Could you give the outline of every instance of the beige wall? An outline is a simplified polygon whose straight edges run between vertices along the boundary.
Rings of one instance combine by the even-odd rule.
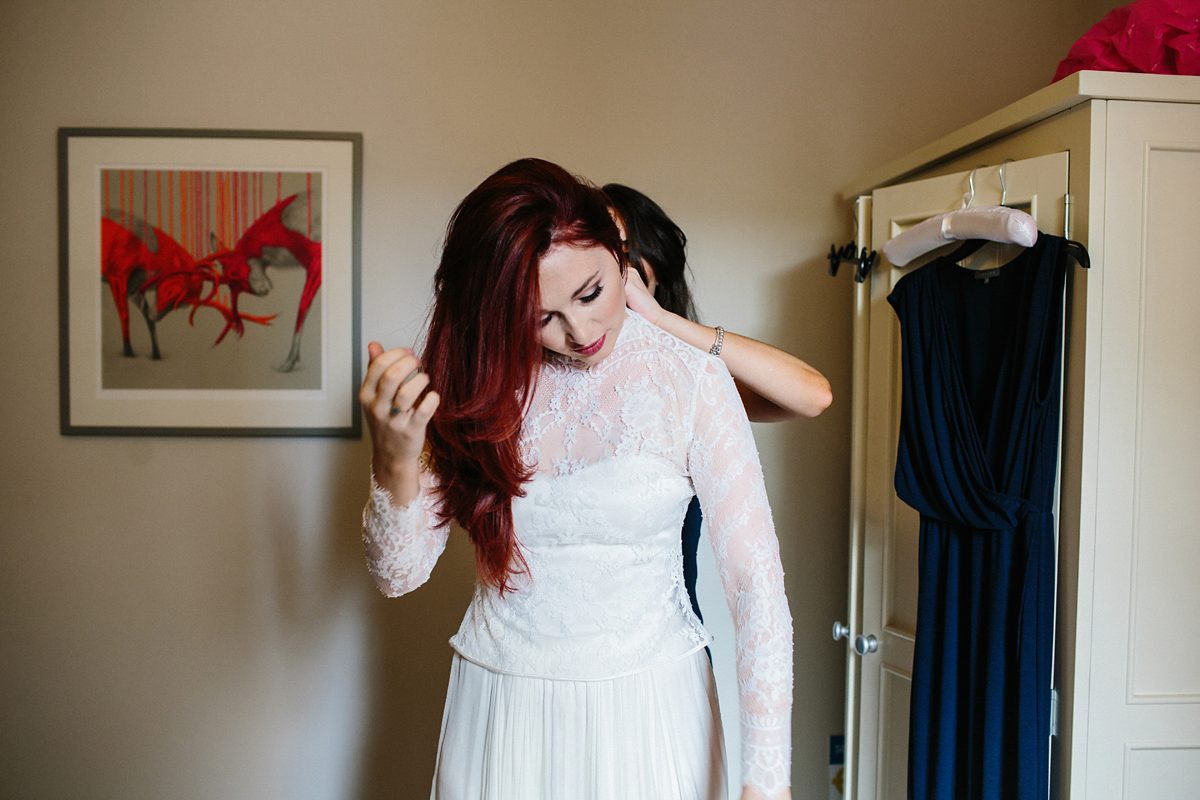
[[[280,798],[419,797],[427,793],[450,654],[447,644],[469,597],[472,558],[462,540],[454,542],[426,588],[390,602],[371,589],[359,552],[357,519],[368,469],[365,442],[244,439],[67,438],[58,435],[55,131],[58,126],[218,127],[361,131],[365,138],[362,317],[364,337],[404,344],[419,331],[441,234],[453,204],[487,173],[514,157],[537,154],[600,181],[625,181],[657,198],[689,234],[698,299],[705,318],[796,351],[831,377],[836,404],[818,420],[757,428],[782,544],[796,629],[795,796],[825,797],[827,735],[842,731],[843,650],[828,640],[829,624],[844,614],[848,480],[850,285],[846,274],[829,279],[823,254],[851,237],[851,218],[836,192],[854,176],[1044,85],[1067,46],[1112,3],[978,2],[515,2],[63,2],[4,0],[0,13],[0,634],[0,795],[19,798]]]

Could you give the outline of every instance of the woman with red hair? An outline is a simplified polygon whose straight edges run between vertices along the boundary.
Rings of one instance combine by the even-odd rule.
[[[703,650],[712,639],[692,611],[683,580],[678,530],[693,493],[701,499],[735,627],[741,719],[743,798],[790,798],[791,624],[774,530],[753,438],[731,377],[721,361],[675,338],[626,308],[621,238],[599,190],[546,161],[523,159],[498,170],[465,198],[451,219],[435,283],[435,304],[423,357],[373,343],[360,397],[372,436],[372,491],[363,519],[369,571],[384,594],[398,596],[423,584],[446,544],[451,521],[461,525],[476,546],[476,592],[457,635],[432,797],[440,800],[654,798],[725,799],[724,750],[711,668]]]

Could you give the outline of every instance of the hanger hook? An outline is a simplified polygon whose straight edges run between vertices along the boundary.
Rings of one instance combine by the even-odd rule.
[[[1008,163],[1016,161],[1012,158],[1006,158],[1001,164],[999,168],[999,175],[1002,191],[1000,203],[1001,206],[1006,205],[1007,188],[1005,176],[1006,172],[1005,168]]]
[[[976,171],[981,168],[986,168],[987,165],[981,165],[971,170],[969,177],[969,191],[967,195],[964,199],[963,207],[966,208],[970,206],[974,199],[975,193],[975,183],[974,183]]]

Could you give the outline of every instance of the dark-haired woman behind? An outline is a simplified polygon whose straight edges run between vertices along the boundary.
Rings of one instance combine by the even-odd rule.
[[[714,349],[718,329],[699,324],[687,277],[686,236],[680,227],[648,196],[630,187],[614,182],[602,187],[616,213],[626,244],[628,260],[636,271],[628,273],[627,290],[629,306],[651,322],[692,345],[705,350]],[[787,352],[755,340],[722,329],[719,355],[733,376],[751,422],[772,422],[819,415],[832,401],[831,385],[819,371]]]
[[[693,493],[704,503],[718,565],[735,625],[741,712],[743,798],[790,798],[791,627],[777,545],[754,442],[732,380],[721,361],[683,343],[626,308],[622,244],[601,192],[550,163],[526,158],[501,169],[467,196],[451,220],[435,282],[436,298],[421,372],[412,351],[369,345],[371,360],[360,394],[372,436],[372,493],[363,520],[370,569],[383,593],[399,595],[423,583],[446,544],[450,520],[459,522],[475,544],[478,580],[474,597],[457,635],[432,798],[698,799],[725,798],[724,753],[711,669],[702,649],[712,640],[691,610],[682,582],[679,527]]]

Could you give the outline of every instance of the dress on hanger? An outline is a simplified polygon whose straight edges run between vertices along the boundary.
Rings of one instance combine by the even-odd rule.
[[[1064,277],[1069,257],[1062,238],[1042,233],[1033,245],[997,271],[976,273],[942,257],[903,277],[888,298],[899,318],[902,337],[902,407],[895,483],[898,496],[920,513],[918,612],[910,715],[909,798],[1043,799],[1047,797],[1055,555],[1054,494],[1059,422]]]
[[[742,780],[770,792],[790,783],[792,632],[775,534],[753,437],[733,382],[722,363],[628,312],[611,356],[587,369],[551,353],[542,365],[519,439],[521,454],[537,471],[512,504],[515,529],[528,569],[505,594],[479,584],[457,635],[432,797],[438,800],[508,799],[622,800],[636,797],[693,800],[726,797],[723,748],[711,669],[702,649],[712,640],[692,610],[684,582],[679,530],[693,495],[700,497],[735,626],[742,727]],[[423,583],[445,546],[449,526],[437,524],[432,474],[423,469],[421,496],[405,509],[395,510],[387,493],[375,485],[363,518],[369,568],[385,594],[401,594]]]

